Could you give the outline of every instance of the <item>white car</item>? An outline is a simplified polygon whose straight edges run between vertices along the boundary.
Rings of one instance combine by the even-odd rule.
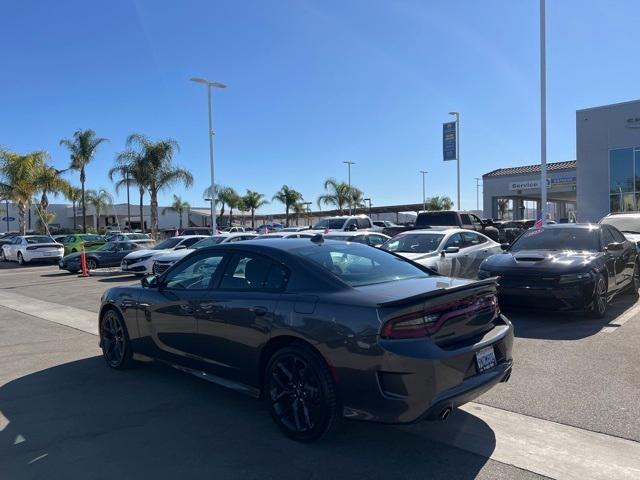
[[[280,230],[282,231],[264,234],[260,235],[257,239],[285,238],[312,238],[315,234],[311,233],[304,232]]]
[[[422,230],[414,230],[398,234],[383,244],[381,248],[395,253],[434,270],[445,276],[464,278],[477,278],[479,266],[485,258],[503,251],[501,245],[479,232],[455,228],[433,228]]]
[[[187,235],[168,238],[150,249],[137,250],[127,255],[121,262],[121,270],[124,272],[130,272],[139,275],[144,275],[151,274],[153,270],[153,264],[156,258],[164,254],[177,250],[187,249],[199,241],[208,237],[203,235]]]
[[[208,247],[223,243],[227,243],[255,239],[259,237],[257,233],[242,232],[237,233],[223,234],[208,236],[191,246],[191,248],[182,249],[161,255],[156,258],[153,264],[152,270],[154,274],[160,274],[167,270],[172,265],[195,250],[201,248]]]
[[[64,256],[64,249],[63,245],[54,241],[52,237],[44,235],[28,235],[26,236],[17,236],[12,239],[10,243],[3,245],[0,255],[0,260],[5,261],[16,261],[21,265],[33,261],[49,261],[57,263]]]
[[[136,243],[140,243],[153,242],[153,239],[148,234],[140,233],[117,233],[108,237],[108,241],[112,242],[131,241]]]
[[[380,247],[386,241],[392,238],[381,233],[369,231],[352,231],[348,232],[331,232],[323,235],[323,238],[331,240],[336,240],[360,243],[376,247]]]

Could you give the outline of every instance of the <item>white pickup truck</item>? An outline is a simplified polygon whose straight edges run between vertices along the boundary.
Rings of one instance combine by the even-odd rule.
[[[357,231],[361,230],[374,231],[382,231],[382,228],[374,225],[370,217],[363,215],[354,215],[350,216],[339,216],[323,218],[320,221],[313,225],[312,229],[319,232],[332,231]]]

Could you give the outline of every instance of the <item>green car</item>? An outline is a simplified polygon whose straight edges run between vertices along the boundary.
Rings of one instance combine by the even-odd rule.
[[[64,254],[67,255],[71,253],[80,252],[81,250],[81,245],[84,245],[85,251],[92,251],[105,244],[106,240],[102,236],[94,234],[72,234],[64,238],[62,242],[64,247]]]

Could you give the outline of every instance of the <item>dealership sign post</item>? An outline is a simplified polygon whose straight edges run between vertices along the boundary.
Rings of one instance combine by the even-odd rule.
[[[449,112],[450,115],[455,115],[457,121],[451,122],[447,122],[443,124],[443,161],[457,160],[457,202],[456,206],[459,211],[461,209],[460,202],[460,171],[459,138],[459,127],[460,117],[459,112]]]

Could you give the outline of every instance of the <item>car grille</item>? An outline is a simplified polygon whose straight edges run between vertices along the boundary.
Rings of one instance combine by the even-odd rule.
[[[542,274],[526,273],[517,274],[511,273],[500,274],[499,285],[503,287],[525,287],[542,288],[553,287],[558,285],[559,278],[556,276],[544,275]]]
[[[161,274],[165,272],[171,265],[171,263],[163,263],[155,262],[153,266],[153,273],[156,274]]]

